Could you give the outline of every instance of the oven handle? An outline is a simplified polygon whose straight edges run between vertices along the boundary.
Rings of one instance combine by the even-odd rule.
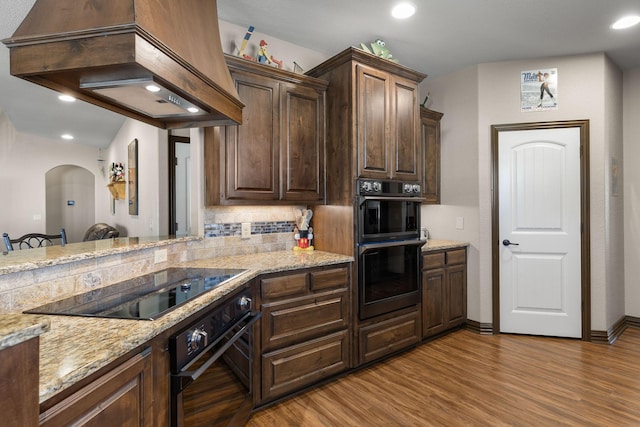
[[[214,363],[255,323],[261,318],[261,312],[248,312],[233,325],[227,333],[221,336],[205,348],[201,354],[204,354],[223,339],[236,326],[246,321],[246,324],[237,332],[223,345],[205,362],[195,371],[182,370],[176,374],[172,374],[173,393],[177,393],[182,391],[190,384],[196,380]],[[194,361],[200,358],[198,356]]]
[[[390,201],[413,202],[421,202],[425,200],[423,197],[419,197],[403,196],[399,197],[389,196],[359,196],[359,206],[363,205],[367,201]]]
[[[421,247],[427,242],[423,240],[402,240],[400,241],[390,241],[384,242],[368,243],[359,245],[359,249],[360,255],[369,250],[383,248],[402,246],[416,246]]]

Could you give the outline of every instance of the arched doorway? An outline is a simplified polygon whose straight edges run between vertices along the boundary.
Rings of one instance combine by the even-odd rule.
[[[62,165],[51,169],[45,174],[46,196],[46,233],[57,233],[61,228],[65,228],[68,243],[81,242],[85,232],[95,221],[95,176],[87,169],[72,165]]]

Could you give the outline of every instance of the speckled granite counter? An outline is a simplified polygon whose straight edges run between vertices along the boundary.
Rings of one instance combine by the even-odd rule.
[[[114,360],[148,341],[198,311],[237,289],[260,274],[350,262],[354,258],[319,251],[311,252],[282,251],[241,256],[221,257],[184,263],[182,266],[205,268],[240,268],[248,270],[222,285],[204,294],[154,321],[123,320],[59,316],[31,316],[35,318],[45,318],[50,321],[50,331],[40,336],[40,402],[47,400],[57,393],[105,366]]]
[[[19,314],[8,314],[4,315],[0,315],[0,350],[16,345],[47,332],[50,328],[50,320],[45,316],[27,315]]]
[[[195,236],[175,237],[164,237],[134,238],[120,238],[100,240],[68,244],[64,246],[58,245],[27,250],[17,250],[10,252],[3,252],[0,256],[0,275],[29,270],[93,258],[128,252],[134,250],[164,246],[171,244],[201,239]]]
[[[441,240],[429,239],[426,244],[422,247],[422,251],[425,252],[447,249],[461,248],[464,247],[469,246],[469,242],[465,242],[446,240]]]

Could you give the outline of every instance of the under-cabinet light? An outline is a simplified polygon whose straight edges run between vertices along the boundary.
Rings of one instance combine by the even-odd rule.
[[[80,89],[87,90],[100,96],[112,99],[125,106],[154,118],[171,117],[183,115],[190,116],[207,114],[207,112],[150,78],[117,80],[105,81],[85,81],[80,83]]]

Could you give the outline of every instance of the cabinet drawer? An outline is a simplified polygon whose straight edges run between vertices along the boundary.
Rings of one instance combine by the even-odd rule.
[[[437,268],[443,267],[446,262],[445,252],[438,252],[440,253],[423,254],[423,269],[428,270],[428,269]]]
[[[347,291],[334,291],[321,294],[263,304],[262,309],[262,350],[266,351],[278,347],[295,343],[348,327],[349,300]]]
[[[324,290],[334,288],[347,287],[349,283],[349,271],[347,267],[338,268],[313,272],[311,274],[311,289],[314,291]]]
[[[466,262],[466,250],[464,249],[458,249],[460,250],[455,250],[449,251],[448,250],[446,259],[447,265],[462,264]]]
[[[261,292],[262,298],[266,300],[285,296],[289,296],[306,293],[308,284],[307,279],[307,273],[300,273],[277,277],[268,278],[261,280]]]
[[[348,361],[350,344],[348,331],[345,330],[320,338],[262,355],[262,377],[261,398],[262,402],[287,394],[345,370],[349,367]]]
[[[369,362],[408,347],[417,343],[420,339],[420,314],[417,310],[409,313],[360,328],[359,334],[359,363],[361,364]]]

